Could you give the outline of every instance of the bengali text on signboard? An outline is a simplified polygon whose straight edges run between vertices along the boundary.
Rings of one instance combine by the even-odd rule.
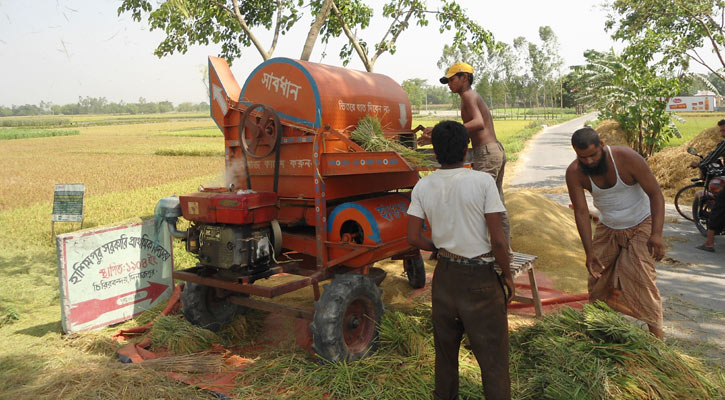
[[[63,330],[68,333],[99,328],[129,319],[167,299],[171,294],[173,287],[171,275],[173,263],[172,239],[164,222],[156,232],[154,220],[121,226],[108,227],[77,233],[58,235],[57,240]]]
[[[84,184],[55,184],[52,221],[56,222],[79,222],[83,220],[83,202],[85,190]]]

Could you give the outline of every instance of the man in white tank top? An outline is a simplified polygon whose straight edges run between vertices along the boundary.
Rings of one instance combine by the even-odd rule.
[[[590,301],[603,300],[613,309],[646,322],[652,334],[661,339],[663,335],[662,303],[656,284],[655,261],[663,258],[665,250],[662,234],[664,218],[664,200],[660,187],[644,159],[632,149],[622,146],[605,146],[593,128],[581,128],[572,135],[572,144],[578,158],[566,169],[566,179],[569,195],[574,209],[577,228],[586,254],[586,266],[589,272],[588,286]],[[600,213],[600,220],[593,237],[589,211],[584,190],[588,190],[592,195],[594,204]]]

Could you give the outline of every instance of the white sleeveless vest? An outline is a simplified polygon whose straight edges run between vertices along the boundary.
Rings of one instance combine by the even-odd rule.
[[[616,184],[612,187],[607,189],[600,189],[589,177],[592,188],[592,194],[594,206],[600,211],[600,221],[606,226],[613,229],[625,229],[630,228],[639,224],[650,215],[650,205],[649,198],[639,184],[628,185],[623,182],[619,175],[618,170],[609,146],[607,146],[607,153],[609,153],[613,163],[617,180]]]

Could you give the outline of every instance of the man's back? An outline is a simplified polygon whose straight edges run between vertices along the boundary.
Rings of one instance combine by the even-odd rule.
[[[492,250],[488,237],[488,230],[484,214],[501,212],[505,210],[499,196],[495,183],[490,175],[465,168],[454,169],[440,169],[418,182],[412,194],[413,200],[409,212],[413,215],[426,215],[433,229],[433,241],[442,248],[464,257],[476,257]],[[420,204],[420,210],[414,210],[415,204]]]

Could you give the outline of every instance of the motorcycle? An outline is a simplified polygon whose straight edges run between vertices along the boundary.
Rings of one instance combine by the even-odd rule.
[[[694,185],[701,189],[697,190],[692,201],[692,218],[697,228],[703,236],[707,236],[707,222],[711,211],[715,203],[715,199],[719,192],[725,189],[725,168],[718,159],[706,165],[698,165],[700,172],[700,177],[692,179]],[[697,153],[695,148],[690,147],[687,151],[691,154],[698,156],[702,160],[703,156]],[[721,235],[725,234],[725,230],[716,233],[716,235]]]

